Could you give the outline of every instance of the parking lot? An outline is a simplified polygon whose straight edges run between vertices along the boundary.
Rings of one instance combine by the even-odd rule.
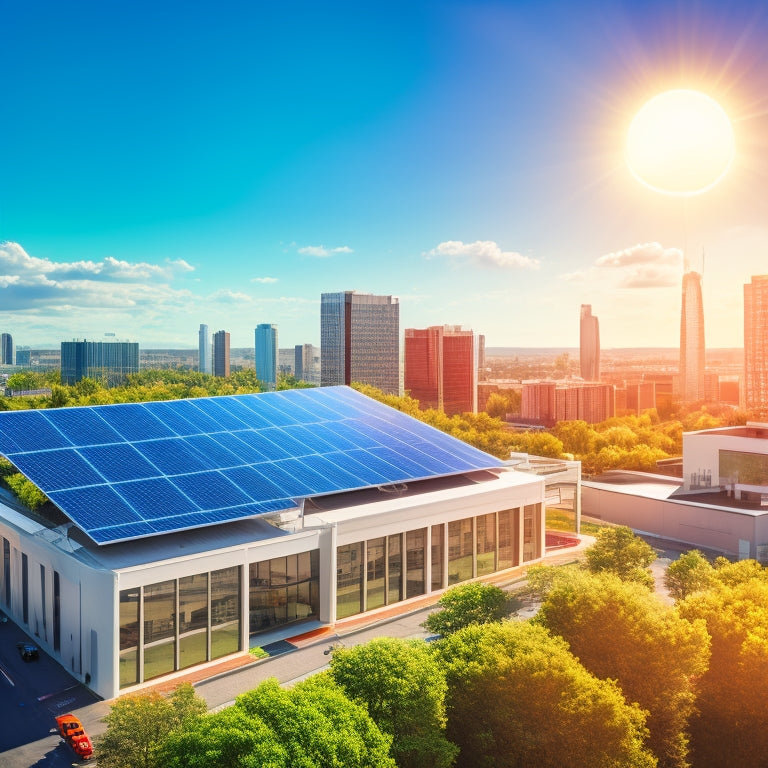
[[[76,759],[55,732],[55,716],[93,703],[97,697],[65,671],[62,667],[41,651],[38,658],[25,661],[16,643],[35,643],[35,639],[28,635],[4,615],[0,615],[0,765],[8,765],[2,753],[30,743],[45,739],[50,742],[45,761],[31,764],[39,766],[70,766]]]

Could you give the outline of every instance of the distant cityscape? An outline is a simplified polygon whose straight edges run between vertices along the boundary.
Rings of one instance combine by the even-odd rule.
[[[673,404],[714,403],[743,408],[758,418],[768,414],[768,275],[755,276],[744,287],[744,350],[706,350],[700,273],[688,270],[682,277],[680,349],[601,350],[599,320],[588,303],[580,306],[579,347],[558,349],[486,348],[484,334],[452,325],[400,329],[399,298],[351,291],[321,294],[320,330],[321,347],[306,343],[280,348],[277,325],[263,322],[255,327],[253,347],[231,347],[228,330],[209,331],[207,323],[199,325],[197,349],[140,349],[138,342],[111,339],[63,341],[58,350],[15,346],[12,334],[4,331],[0,339],[0,372],[5,378],[17,371],[46,371],[60,368],[62,384],[74,384],[85,377],[96,378],[106,387],[116,386],[141,369],[189,369],[225,378],[235,371],[253,368],[266,389],[275,389],[280,375],[290,375],[315,387],[357,382],[373,385],[388,394],[409,394],[425,408],[434,408],[449,414],[484,411],[493,393],[516,393],[519,405],[503,415],[522,426],[552,426],[558,421],[580,419],[594,424],[616,415],[639,414],[651,407],[665,414]]]

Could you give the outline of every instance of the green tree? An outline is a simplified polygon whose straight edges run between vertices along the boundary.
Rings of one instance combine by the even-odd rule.
[[[442,609],[429,615],[422,625],[430,631],[445,636],[449,635],[471,624],[482,624],[501,620],[507,616],[507,597],[505,592],[498,587],[478,582],[457,585],[444,593],[438,602]]]
[[[461,768],[563,768],[652,768],[657,762],[642,744],[645,734],[644,715],[638,706],[627,704],[615,683],[608,680],[599,680],[587,671],[568,650],[564,641],[551,635],[542,627],[526,622],[501,622],[484,625],[472,625],[435,644],[435,653],[446,672],[448,685],[448,737],[461,748],[457,764]]]
[[[36,486],[23,475],[19,473],[14,473],[3,477],[4,481],[22,503],[29,509],[33,511],[42,506],[48,499]]]
[[[96,740],[95,751],[100,768],[164,768],[166,762],[159,756],[163,741],[171,733],[191,726],[197,717],[201,717],[206,711],[205,701],[196,695],[192,686],[183,682],[170,696],[166,697],[156,692],[130,695],[117,699],[104,719],[107,725],[107,731]]]
[[[299,684],[290,690],[282,690],[275,679],[268,680],[254,690],[239,697],[233,706],[195,721],[182,731],[173,732],[164,742],[160,753],[164,768],[396,768],[388,754],[390,739],[381,733],[363,708],[351,701],[325,676],[320,675]]]
[[[711,639],[711,661],[708,669],[699,681],[699,694],[697,698],[697,713],[691,721],[691,751],[695,768],[729,768],[733,766],[764,766],[768,752],[768,709],[765,705],[765,693],[768,686],[768,583],[761,573],[751,578],[734,580],[734,576],[746,576],[747,568],[730,568],[724,564],[726,581],[717,580],[710,589],[693,593],[680,602],[678,608],[682,616],[690,620],[703,619]]]
[[[587,569],[593,573],[609,572],[626,581],[636,581],[652,589],[654,584],[653,578],[648,568],[656,558],[656,551],[626,526],[606,527],[601,530],[595,543],[585,551]]]
[[[678,559],[673,562],[668,566],[665,576],[665,584],[671,596],[677,601],[681,600],[697,591],[705,590],[711,587],[715,581],[715,570],[703,554],[698,550],[694,549],[679,555]]]
[[[683,768],[689,765],[687,758],[688,745],[687,726],[695,704],[694,680],[706,670],[709,656],[708,638],[703,622],[692,623],[680,617],[673,608],[664,604],[643,586],[633,581],[624,581],[608,571],[597,575],[571,571],[567,579],[556,579],[544,600],[536,620],[566,641],[574,654],[589,671],[599,678],[617,681],[626,698],[648,712],[649,746],[658,759],[660,766]]]
[[[423,641],[409,641],[391,638],[381,638],[353,648],[334,650],[330,666],[330,675],[350,698],[366,707],[373,720],[382,731],[393,737],[391,754],[399,768],[446,768],[453,764],[457,750],[445,737],[445,678],[429,648]]]

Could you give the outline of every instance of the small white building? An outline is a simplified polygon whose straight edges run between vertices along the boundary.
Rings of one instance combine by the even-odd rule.
[[[246,652],[264,631],[310,620],[330,625],[342,618],[441,591],[451,585],[539,559],[544,553],[544,480],[502,466],[498,460],[344,386],[173,402],[0,413],[0,451],[52,499],[36,514],[23,509],[6,491],[0,492],[0,606],[70,672],[106,699],[131,690],[144,682]]]
[[[694,546],[717,550],[730,557],[755,558],[768,563],[768,423],[748,422],[746,426],[705,430],[683,434],[683,479],[616,470],[582,483],[582,509],[584,514]]]

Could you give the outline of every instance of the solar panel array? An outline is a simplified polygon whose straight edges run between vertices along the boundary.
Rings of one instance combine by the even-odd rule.
[[[98,544],[103,544],[209,525],[295,507],[297,499],[500,466],[499,460],[415,419],[346,387],[322,388],[184,400],[0,413],[0,451]]]

